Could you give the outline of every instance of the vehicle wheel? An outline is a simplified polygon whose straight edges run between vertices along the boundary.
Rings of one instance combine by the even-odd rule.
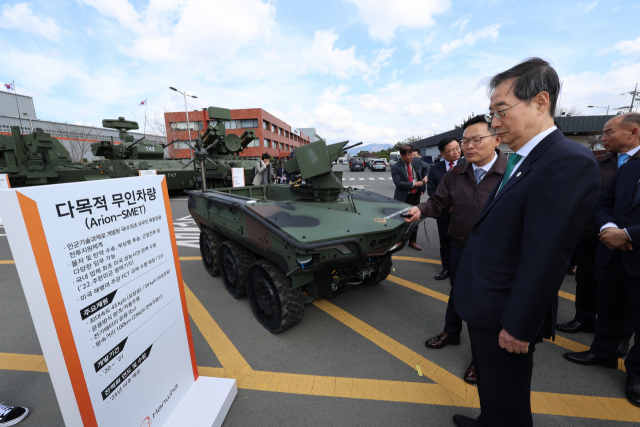
[[[378,268],[376,272],[372,275],[363,280],[362,284],[369,286],[375,285],[381,282],[386,279],[391,272],[392,266],[392,259],[390,254],[387,254],[379,260]]]
[[[277,265],[267,260],[260,260],[251,265],[247,273],[247,292],[250,305],[254,315],[260,324],[272,333],[280,333],[294,326],[301,321],[304,313],[304,298],[301,289],[293,289],[291,279],[285,275]]]
[[[253,252],[230,240],[226,240],[220,245],[219,254],[219,266],[221,278],[226,289],[233,298],[241,298],[247,295],[246,288],[246,275],[248,267],[255,261],[256,257]]]
[[[218,251],[223,238],[217,233],[211,229],[206,227],[201,230],[199,241],[202,260],[206,271],[212,276],[216,276],[220,275],[218,263]]]

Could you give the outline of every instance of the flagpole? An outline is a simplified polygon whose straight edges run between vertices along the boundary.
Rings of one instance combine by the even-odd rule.
[[[12,80],[12,86],[14,91],[14,95],[16,100],[16,106],[17,106],[19,122],[21,130],[20,132],[22,135],[22,131],[21,114],[19,108],[18,100],[17,95],[15,84],[14,80]]]
[[[147,112],[148,102],[146,97],[145,99],[145,117],[144,134],[145,138],[146,136],[146,128],[147,116]]]

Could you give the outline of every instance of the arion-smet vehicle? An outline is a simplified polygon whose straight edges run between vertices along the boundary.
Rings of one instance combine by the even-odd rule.
[[[322,140],[295,149],[294,158],[285,164],[286,172],[298,178],[291,184],[272,184],[189,192],[188,208],[200,229],[200,248],[205,269],[212,276],[220,275],[226,289],[233,298],[248,297],[254,316],[270,332],[279,333],[299,323],[303,316],[305,303],[317,298],[333,296],[352,286],[377,284],[387,278],[392,266],[392,254],[405,246],[416,223],[408,224],[400,215],[412,206],[367,190],[342,187],[342,172],[332,171],[332,163],[344,155],[346,142],[328,145]]]

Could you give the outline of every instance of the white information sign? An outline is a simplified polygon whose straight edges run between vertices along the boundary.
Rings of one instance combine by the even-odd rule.
[[[191,414],[189,426],[209,426],[221,424],[236,394],[235,380],[199,377],[195,357],[165,177],[131,178],[31,187],[0,191],[0,213],[4,219],[7,235],[66,426],[183,426],[178,413]],[[204,395],[213,397],[209,405],[195,405]]]
[[[139,176],[146,176],[157,175],[157,171],[155,170],[138,170],[139,174]]]
[[[242,168],[231,168],[232,176],[233,187],[236,187],[245,186],[245,180],[244,169]]]

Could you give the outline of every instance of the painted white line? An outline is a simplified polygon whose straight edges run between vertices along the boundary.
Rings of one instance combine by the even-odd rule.
[[[369,180],[375,180],[375,178],[371,177],[370,176]]]
[[[388,179],[390,180],[394,179],[390,177]]]
[[[364,178],[359,178],[359,180],[364,180]]]
[[[349,180],[355,180],[355,178],[349,178]]]
[[[378,179],[383,180],[386,178],[381,177]]]

